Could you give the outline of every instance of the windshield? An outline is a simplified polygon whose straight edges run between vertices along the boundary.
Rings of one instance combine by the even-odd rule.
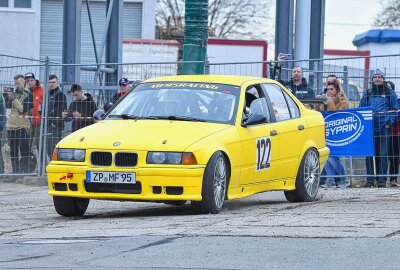
[[[228,85],[219,84],[184,82],[159,82],[155,83],[145,83],[138,86],[127,94],[121,102],[107,115],[106,119],[163,119],[187,121],[197,121],[223,123],[230,124],[234,123],[237,110],[238,99],[240,92],[240,87]]]

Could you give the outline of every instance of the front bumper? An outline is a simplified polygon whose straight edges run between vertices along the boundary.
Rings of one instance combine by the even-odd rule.
[[[330,153],[330,149],[328,147],[324,147],[319,149],[318,148],[319,155],[320,165],[321,173],[328,159]]]
[[[54,196],[61,196],[82,198],[120,200],[149,201],[163,201],[184,200],[201,201],[202,182],[205,166],[199,166],[187,168],[178,167],[146,168],[127,169],[103,168],[94,168],[86,166],[76,166],[53,164],[47,165],[49,195]],[[86,183],[86,171],[106,172],[114,171],[123,172],[134,172],[136,175],[136,184],[130,184]]]

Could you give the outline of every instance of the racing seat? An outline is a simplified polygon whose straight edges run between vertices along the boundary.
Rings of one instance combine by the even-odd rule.
[[[270,117],[268,108],[267,103],[265,98],[260,98],[253,100],[250,105],[249,115],[253,114],[258,113],[266,117],[268,123],[269,121],[270,123]]]

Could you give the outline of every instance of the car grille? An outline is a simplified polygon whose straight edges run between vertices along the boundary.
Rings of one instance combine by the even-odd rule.
[[[102,193],[115,193],[136,194],[140,194],[142,191],[142,187],[140,182],[136,182],[135,184],[120,184],[98,183],[91,183],[85,182],[85,188],[87,192]]]
[[[101,166],[111,166],[112,162],[112,154],[109,152],[92,152],[91,155],[91,163],[92,165]]]
[[[115,156],[115,166],[130,167],[136,166],[138,157],[139,156],[135,153],[116,153]]]

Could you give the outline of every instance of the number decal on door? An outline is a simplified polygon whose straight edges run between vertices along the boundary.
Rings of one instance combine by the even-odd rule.
[[[256,142],[257,151],[256,152],[256,171],[258,171],[265,170],[270,168],[271,160],[271,141],[270,137],[266,137],[262,138],[258,138]]]

